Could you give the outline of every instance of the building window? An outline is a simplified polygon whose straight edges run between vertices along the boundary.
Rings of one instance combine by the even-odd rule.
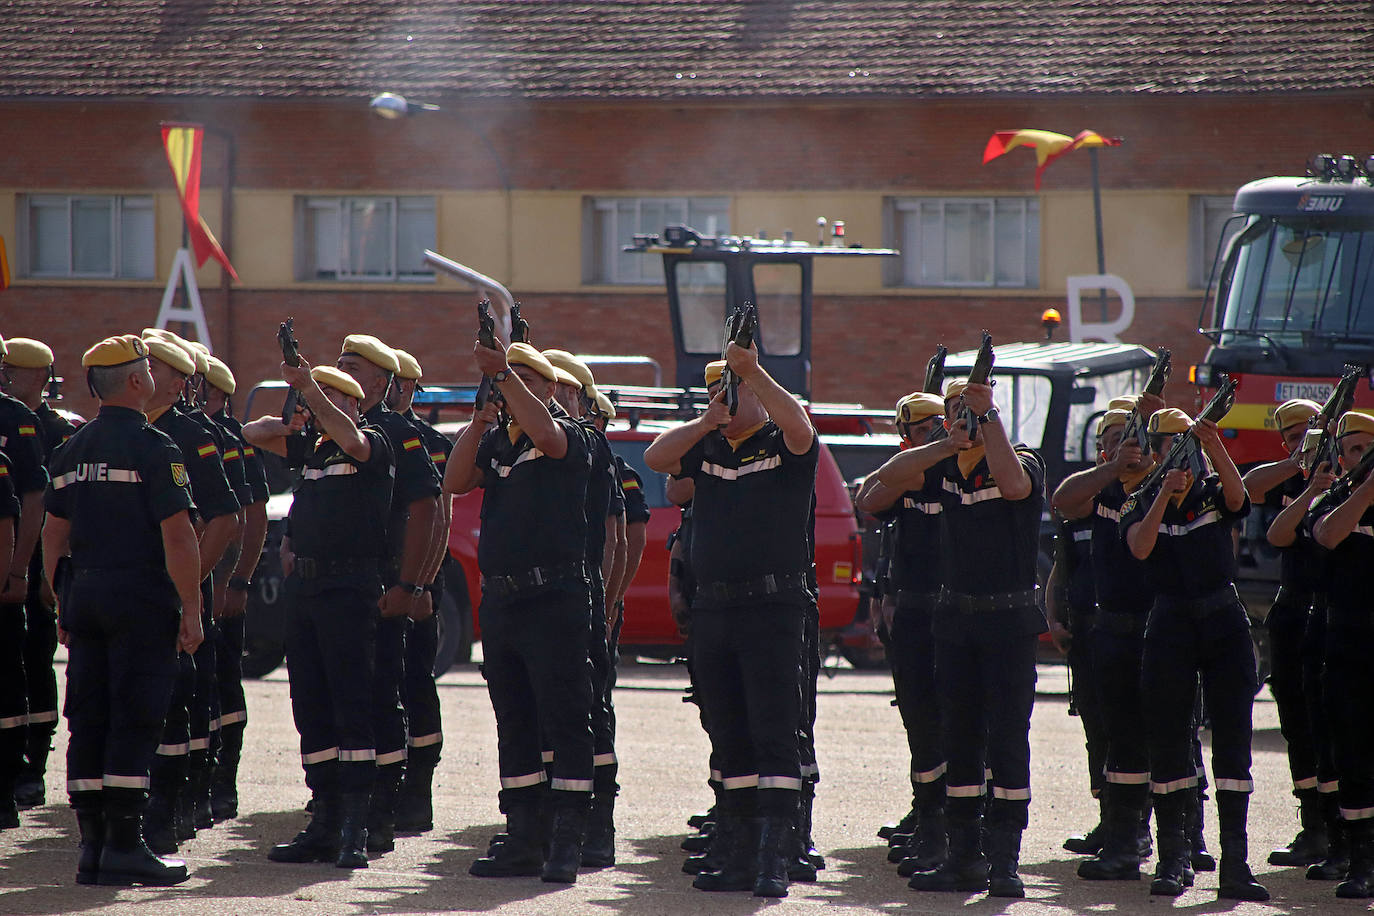
[[[1233,196],[1192,195],[1189,200],[1190,213],[1189,246],[1189,287],[1195,289],[1204,289],[1208,284],[1214,261],[1225,249],[1225,244],[1245,225],[1242,220],[1229,221],[1235,214]]]
[[[67,195],[36,194],[23,196],[19,203],[19,221],[24,275],[36,278],[98,278],[151,279],[155,278],[155,214],[153,196]]]
[[[914,198],[889,200],[885,208],[886,234],[903,254],[886,267],[886,283],[893,286],[922,287],[981,287],[1038,288],[1040,250],[1039,201],[1035,198]]]
[[[436,206],[434,197],[306,197],[297,199],[297,279],[304,281],[332,280],[360,282],[420,282],[434,280],[434,271],[424,263],[423,252],[436,246]]]
[[[663,283],[661,258],[623,252],[624,246],[631,244],[635,234],[660,233],[669,225],[688,225],[704,236],[727,234],[729,230],[729,202],[727,198],[650,197],[588,198],[584,199],[583,281],[590,284],[620,284],[659,285]]]

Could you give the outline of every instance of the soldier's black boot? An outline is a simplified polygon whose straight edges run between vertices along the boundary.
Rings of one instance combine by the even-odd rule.
[[[910,844],[905,847],[909,854],[898,863],[898,875],[908,878],[917,873],[936,870],[946,862],[949,851],[945,810],[942,800],[922,805],[916,831]]]
[[[1337,885],[1335,892],[1337,897],[1347,899],[1365,899],[1374,897],[1374,822],[1366,818],[1347,822],[1346,829],[1350,850],[1350,863],[1346,879]]]
[[[1139,835],[1141,814],[1139,809],[1115,802],[1109,802],[1104,823],[1105,833],[1103,851],[1097,856],[1080,862],[1077,869],[1078,876],[1087,880],[1112,881],[1140,880]]]
[[[797,808],[791,842],[787,857],[787,878],[793,882],[815,882],[818,870],[824,867],[824,860],[816,850],[812,838],[812,814],[814,799],[814,782],[804,781]]]
[[[1189,846],[1189,863],[1192,871],[1216,871],[1216,861],[1206,848],[1204,833],[1205,824],[1204,817],[1206,796],[1202,787],[1191,790],[1187,790],[1187,795],[1184,812],[1184,825],[1185,837]]]
[[[405,766],[405,773],[395,804],[394,833],[398,835],[417,835],[433,830],[433,809],[432,794],[433,776],[438,760],[437,745],[423,748],[412,748]]]
[[[26,809],[43,805],[46,798],[45,778],[47,762],[56,723],[30,723],[26,726],[24,761],[15,784],[13,795],[17,808]]]
[[[101,792],[84,791],[71,793],[71,803],[75,812],[80,836],[79,856],[75,880],[78,885],[94,885],[98,883],[99,861],[104,839],[104,818]]]
[[[983,852],[982,835],[982,814],[961,812],[956,814],[947,810],[948,828],[948,857],[944,864],[932,871],[914,873],[908,885],[914,890],[949,892],[977,892],[989,889],[989,863]]]
[[[914,798],[909,811],[898,821],[881,825],[877,832],[877,836],[882,839],[890,840],[894,834],[910,835],[914,833],[919,818],[918,803]]]
[[[1142,862],[1152,856],[1154,852],[1152,837],[1151,821],[1152,817],[1152,804],[1148,793],[1140,813],[1141,815],[1137,833],[1137,856]],[[1185,814],[1185,833],[1187,821]]]
[[[799,823],[805,830],[800,838],[802,842],[803,854],[817,872],[827,867],[823,856],[816,850],[813,839],[814,814],[814,806],[816,791],[816,782],[808,779],[803,782],[800,804],[802,819]]]
[[[1098,823],[1086,833],[1082,835],[1071,836],[1063,842],[1062,848],[1073,853],[1081,855],[1096,855],[1101,852],[1104,845],[1104,838],[1106,814],[1104,799],[1099,795],[1100,818]]]
[[[1279,866],[1306,866],[1319,862],[1327,855],[1329,838],[1326,824],[1321,808],[1320,800],[1316,789],[1298,790],[1300,830],[1292,841],[1284,847],[1272,851],[1268,857],[1268,864]]]
[[[717,820],[710,822],[712,829],[706,850],[702,854],[690,856],[683,861],[682,872],[694,875],[709,871],[719,871],[724,865],[724,852],[733,841],[726,837],[722,837],[722,830],[728,832],[742,830],[742,823],[738,817],[717,815]]]
[[[1025,898],[1024,884],[1018,873],[1022,830],[1016,827],[1001,824],[989,827],[987,854],[989,866],[989,896],[1003,898]]]
[[[1345,877],[1350,865],[1350,848],[1347,824],[1340,817],[1339,804],[1335,793],[1324,793],[1321,799],[1323,814],[1326,821],[1328,840],[1328,849],[1326,857],[1321,861],[1310,866],[1305,874],[1308,880],[1338,881]]]
[[[211,782],[213,766],[207,755],[204,759],[193,760],[188,786],[190,792],[193,823],[196,830],[208,829],[214,826],[214,820],[211,804]]]
[[[693,882],[693,887],[704,891],[719,892],[750,891],[753,887],[759,838],[762,827],[760,819],[720,813],[718,817],[716,839],[710,854],[715,854],[719,845],[720,868],[712,871],[700,871]]]
[[[154,795],[150,797],[144,813],[143,828],[145,842],[151,851],[160,856],[173,855],[177,852],[178,847],[174,825],[174,813],[172,803],[160,795]]]
[[[787,896],[789,883],[787,853],[794,846],[795,826],[793,818],[773,816],[760,819],[760,830],[755,859],[753,886],[753,896],[758,897],[778,898]]]
[[[395,847],[395,831],[396,805],[400,786],[405,774],[405,767],[402,763],[377,767],[366,818],[366,850],[370,853],[391,852]]]
[[[340,827],[338,799],[332,795],[315,794],[312,799],[311,818],[307,826],[288,843],[275,845],[267,854],[270,861],[285,863],[335,862],[338,857],[340,846]]]
[[[1255,881],[1248,865],[1248,849],[1247,822],[1249,797],[1247,793],[1226,791],[1217,791],[1221,850],[1221,857],[1218,875],[1218,898],[1251,901],[1264,901],[1271,898],[1266,888]]]
[[[1184,832],[1184,811],[1188,789],[1176,792],[1154,796],[1154,811],[1157,835],[1156,851],[1158,856],[1155,874],[1150,887],[1150,895],[1177,897],[1191,884],[1191,870],[1189,866],[1190,847]]]
[[[617,786],[595,787],[587,819],[587,827],[581,851],[581,866],[591,868],[603,868],[615,865],[615,838],[614,815]]]
[[[368,826],[370,802],[370,793],[344,793],[340,797],[340,822],[338,855],[335,861],[335,867],[353,869],[368,867]]]
[[[220,754],[212,773],[210,791],[210,806],[213,817],[217,822],[235,818],[238,812],[237,775],[244,732],[244,723],[235,723],[222,728]]]
[[[558,792],[550,795],[566,795],[570,798],[558,798],[551,801],[553,815],[549,833],[549,849],[540,875],[542,882],[575,884],[582,859],[582,845],[587,822],[590,799],[582,793]]]
[[[186,864],[180,860],[159,858],[148,849],[142,838],[142,810],[147,797],[141,790],[121,789],[104,789],[104,834],[98,861],[97,884],[109,886],[171,886],[188,880]]]
[[[538,798],[532,797],[507,804],[507,825],[504,841],[491,845],[487,855],[474,861],[469,869],[469,874],[479,877],[510,877],[539,875],[544,861],[540,836]]]

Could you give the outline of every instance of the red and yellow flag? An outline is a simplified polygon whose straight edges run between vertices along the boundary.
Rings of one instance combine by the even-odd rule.
[[[196,124],[164,123],[161,129],[166,154],[173,173],[197,264],[202,267],[208,258],[214,257],[235,281],[239,279],[228,258],[199,213],[202,127]]]
[[[983,162],[986,163],[1018,147],[1026,147],[1035,149],[1037,160],[1037,167],[1035,175],[1035,188],[1039,190],[1044,171],[1050,163],[1061,156],[1081,147],[1120,146],[1123,138],[1109,138],[1090,130],[1084,130],[1074,137],[1047,131],[1031,129],[1009,131],[997,131],[989,140],[984,152]]]

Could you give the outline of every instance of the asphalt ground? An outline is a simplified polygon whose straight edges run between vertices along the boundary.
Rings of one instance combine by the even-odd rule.
[[[877,826],[904,813],[909,802],[908,761],[887,674],[843,668],[821,678],[818,708],[818,753],[822,774],[815,811],[815,840],[829,863],[816,884],[794,886],[785,901],[765,901],[746,894],[708,894],[694,890],[680,870],[686,817],[711,803],[705,777],[707,746],[693,707],[681,702],[686,670],[677,665],[625,663],[617,695],[621,793],[618,814],[617,867],[583,872],[575,886],[547,885],[536,879],[477,879],[466,868],[503,824],[497,809],[496,731],[485,688],[475,665],[460,666],[440,680],[446,742],[436,778],[434,832],[399,840],[394,852],[375,858],[368,869],[350,872],[327,865],[281,865],[265,859],[270,845],[287,840],[304,825],[306,800],[284,669],[246,685],[250,718],[240,779],[240,815],[182,845],[193,876],[187,883],[168,889],[78,887],[74,883],[76,827],[63,793],[64,726],[50,763],[48,805],[22,813],[22,828],[0,832],[0,914],[312,914],[643,914],[942,913],[1217,913],[1316,913],[1364,911],[1361,902],[1336,900],[1332,885],[1306,881],[1297,870],[1266,866],[1267,851],[1290,840],[1297,826],[1275,708],[1266,690],[1255,705],[1255,794],[1251,807],[1251,863],[1276,899],[1265,905],[1216,900],[1216,873],[1200,874],[1196,886],[1177,900],[1148,897],[1148,883],[1088,883],[1074,876],[1077,858],[1059,848],[1064,838],[1096,823],[1096,805],[1088,793],[1081,726],[1067,711],[1065,668],[1043,665],[1031,731],[1034,797],[1021,860],[1027,900],[911,892],[886,861],[886,844],[874,836]],[[1218,851],[1214,807],[1208,804],[1208,848]]]

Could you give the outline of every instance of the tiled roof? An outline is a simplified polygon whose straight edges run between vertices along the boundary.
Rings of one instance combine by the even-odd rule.
[[[1374,88],[1374,13],[1368,0],[1154,0],[759,0],[658,0],[447,2],[416,3],[349,0],[0,0],[0,97],[139,97],[152,96],[352,98],[387,88],[419,98],[636,99],[806,99],[1147,92],[1155,94],[1312,92]]]

